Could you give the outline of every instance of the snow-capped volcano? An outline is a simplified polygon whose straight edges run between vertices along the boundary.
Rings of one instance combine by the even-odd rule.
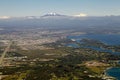
[[[66,15],[56,14],[58,13],[54,13],[50,12],[52,13],[48,13],[42,16],[42,17],[53,16],[64,16]]]

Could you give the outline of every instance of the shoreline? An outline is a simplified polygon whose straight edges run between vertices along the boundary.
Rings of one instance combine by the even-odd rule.
[[[103,78],[107,80],[107,79],[112,80],[119,80],[115,77],[111,76],[107,73],[107,70],[114,68],[115,67],[108,67],[108,69],[107,67],[105,71],[104,69],[104,73]]]

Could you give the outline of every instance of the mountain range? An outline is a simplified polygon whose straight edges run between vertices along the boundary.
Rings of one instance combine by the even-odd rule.
[[[64,15],[59,14],[55,13],[50,13],[46,14],[42,16],[34,16],[18,17],[13,17],[6,19],[0,19],[0,28],[2,27],[7,28],[5,27],[10,28],[32,28],[30,27],[35,28],[39,28],[54,29],[72,29],[87,30],[91,31],[94,30],[100,30],[104,31],[111,30],[120,31],[120,16],[93,16],[79,17]]]

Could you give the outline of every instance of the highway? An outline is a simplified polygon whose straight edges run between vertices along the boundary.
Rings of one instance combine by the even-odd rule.
[[[9,50],[11,45],[12,45],[12,40],[5,49],[0,59],[0,66],[2,66],[2,63],[4,58],[6,54]]]

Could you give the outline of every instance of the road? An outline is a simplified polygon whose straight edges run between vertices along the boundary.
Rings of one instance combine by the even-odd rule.
[[[3,53],[0,59],[0,64],[2,67],[2,63],[4,58],[6,54],[9,50],[11,45],[12,45],[12,41],[11,41],[6,48]]]

